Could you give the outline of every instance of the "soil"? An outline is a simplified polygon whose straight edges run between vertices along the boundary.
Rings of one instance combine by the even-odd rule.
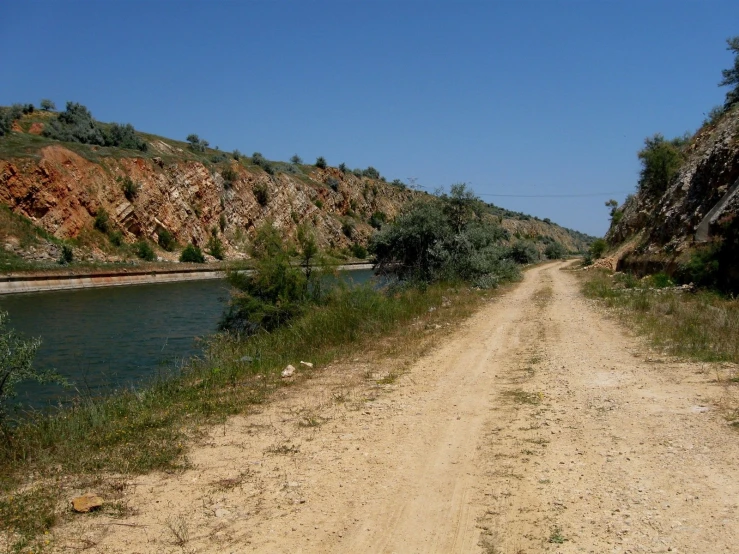
[[[739,536],[739,448],[736,431],[726,420],[727,406],[734,406],[734,387],[723,377],[731,368],[673,360],[653,351],[580,294],[577,276],[556,263],[530,269],[522,283],[491,301],[459,327],[430,330],[435,347],[400,373],[397,367],[378,367],[377,362],[361,359],[316,371],[255,413],[234,418],[211,430],[190,451],[191,470],[121,479],[102,514],[77,515],[55,532],[58,550],[86,548],[89,552],[265,552],[315,553],[338,552],[406,553],[435,552],[540,553],[736,552]]]

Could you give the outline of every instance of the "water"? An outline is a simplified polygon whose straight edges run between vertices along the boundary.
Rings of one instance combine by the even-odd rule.
[[[65,389],[57,385],[22,384],[16,388],[19,394],[16,404],[40,408],[56,404],[79,393],[96,396],[120,388],[137,384],[161,371],[169,371],[200,351],[199,339],[215,332],[230,295],[227,283],[219,279],[162,284],[129,286],[0,296],[0,309],[9,312],[9,326],[27,337],[41,337],[42,343],[33,364],[41,369],[53,368],[75,384],[74,388]],[[371,278],[371,270],[347,271],[341,276],[356,282],[365,282]]]

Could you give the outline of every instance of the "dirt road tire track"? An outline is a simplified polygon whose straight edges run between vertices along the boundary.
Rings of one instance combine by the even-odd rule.
[[[705,365],[675,362],[653,363],[654,354],[579,295],[576,277],[557,263],[532,268],[520,285],[493,301],[448,336],[439,336],[439,346],[420,360],[388,391],[371,398],[358,394],[352,402],[337,404],[318,392],[339,384],[322,382],[309,396],[295,394],[266,408],[262,413],[233,419],[192,452],[194,468],[176,476],[141,476],[126,494],[125,502],[136,509],[122,521],[134,528],[77,521],[60,532],[60,545],[84,536],[92,552],[364,552],[373,553],[480,552],[514,554],[548,552],[739,552],[738,438],[715,407],[734,391],[715,382],[714,369]],[[188,544],[174,547],[169,527],[175,516],[190,528]],[[306,409],[324,419],[323,426],[308,429],[296,423]],[[242,476],[238,486],[214,486],[235,475]]]

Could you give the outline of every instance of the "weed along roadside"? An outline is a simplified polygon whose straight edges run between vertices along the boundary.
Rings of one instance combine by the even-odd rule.
[[[71,497],[93,492],[104,500],[98,511],[112,518],[124,516],[127,508],[119,503],[121,482],[149,472],[178,472],[192,465],[187,453],[206,431],[238,414],[249,414],[285,387],[297,387],[330,364],[370,351],[379,356],[406,356],[428,346],[434,332],[468,317],[495,288],[520,276],[518,261],[537,254],[518,245],[506,246],[499,227],[480,216],[484,205],[462,188],[447,197],[409,207],[408,213],[379,232],[372,247],[378,266],[392,283],[382,289],[366,285],[350,287],[340,283],[327,287],[319,253],[309,229],[299,231],[297,244],[288,248],[269,224],[259,229],[253,248],[254,272],[233,271],[228,275],[235,292],[221,324],[223,331],[207,340],[201,356],[193,358],[175,372],[139,390],[125,390],[104,399],[82,399],[52,415],[38,415],[13,427],[4,426],[0,457],[0,523],[6,548],[17,551],[37,551],[53,539],[55,526],[77,516],[68,508]],[[377,378],[378,385],[391,386],[403,370],[399,368]],[[436,235],[408,233],[420,227]],[[416,236],[423,242],[420,246],[409,238]],[[288,365],[296,370],[282,375]],[[301,264],[293,264],[296,252]],[[310,417],[305,425],[317,424]]]

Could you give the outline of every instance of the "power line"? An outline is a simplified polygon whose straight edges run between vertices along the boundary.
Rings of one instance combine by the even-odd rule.
[[[553,194],[507,194],[485,193],[473,193],[477,196],[497,197],[516,198],[565,198],[590,197],[607,196],[632,193],[634,191],[610,191],[612,192],[589,193]],[[433,189],[430,187],[415,185],[416,188],[421,188],[427,190],[438,190],[438,188]]]

